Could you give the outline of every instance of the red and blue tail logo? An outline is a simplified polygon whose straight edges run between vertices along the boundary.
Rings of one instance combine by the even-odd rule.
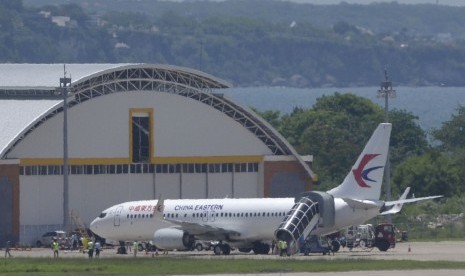
[[[371,160],[380,155],[381,154],[365,154],[359,164],[357,168],[352,170],[355,179],[358,185],[363,188],[371,188],[371,186],[366,183],[366,181],[371,182],[375,182],[375,180],[369,178],[369,173],[373,171],[384,167],[382,166],[374,166],[376,167],[365,168]]]

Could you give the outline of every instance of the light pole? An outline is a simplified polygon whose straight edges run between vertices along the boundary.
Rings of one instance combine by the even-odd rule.
[[[388,110],[389,112],[388,99],[396,97],[396,91],[392,87],[392,82],[388,78],[388,74],[386,68],[384,72],[385,74],[385,80],[381,84],[380,88],[378,91],[378,98],[385,98],[385,108],[384,121],[388,124]],[[391,186],[390,179],[391,167],[389,155],[389,147],[388,149],[387,160],[385,170],[385,200],[390,202],[391,198]],[[392,219],[389,213],[386,217],[388,223],[392,223]]]
[[[60,79],[60,87],[62,91],[63,101],[63,229],[67,231],[70,227],[69,199],[69,191],[68,168],[68,133],[67,104],[68,90],[67,85],[71,83],[71,78],[66,78],[66,71],[64,65],[64,77]]]

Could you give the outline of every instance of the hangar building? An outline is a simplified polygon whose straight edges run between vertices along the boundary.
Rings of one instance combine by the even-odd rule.
[[[299,156],[289,143],[275,130],[251,110],[224,97],[220,91],[231,86],[227,82],[199,71],[175,66],[148,64],[68,64],[64,70],[64,64],[0,64],[0,222],[0,244],[8,239],[32,244],[39,236],[47,231],[63,229],[69,213],[77,214],[86,225],[108,206],[131,200],[159,198],[171,198],[276,197],[293,196],[310,189],[315,176],[309,166],[311,156]],[[67,173],[62,169],[67,164]]]

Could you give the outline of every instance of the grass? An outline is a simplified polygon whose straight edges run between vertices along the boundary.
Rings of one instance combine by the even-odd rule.
[[[174,258],[138,259],[107,258],[95,260],[77,259],[20,258],[4,259],[0,262],[0,275],[110,275],[188,275],[233,273],[237,274],[248,273],[270,273],[293,272],[329,272],[375,270],[397,270],[426,269],[430,270],[439,269],[465,269],[465,262],[431,261],[390,260],[304,260],[281,259],[277,260],[237,259],[208,259]]]

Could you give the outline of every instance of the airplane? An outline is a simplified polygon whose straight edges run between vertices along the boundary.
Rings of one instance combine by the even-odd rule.
[[[195,241],[220,241],[212,248],[215,254],[229,255],[232,246],[237,248],[242,252],[252,251],[256,254],[268,254],[272,241],[285,240],[291,248],[296,248],[300,237],[311,235],[326,235],[337,232],[350,226],[361,224],[379,215],[394,214],[400,211],[404,203],[437,198],[442,196],[432,196],[407,199],[409,187],[398,200],[386,202],[380,199],[383,176],[388,153],[390,135],[392,126],[390,123],[380,123],[374,132],[351,170],[340,185],[326,192],[316,191],[306,192],[295,198],[245,198],[153,200],[131,201],[115,205],[104,210],[90,225],[92,232],[106,239],[118,241],[152,241],[157,248],[165,250],[188,250],[194,248]],[[379,246],[389,246],[384,243]]]

